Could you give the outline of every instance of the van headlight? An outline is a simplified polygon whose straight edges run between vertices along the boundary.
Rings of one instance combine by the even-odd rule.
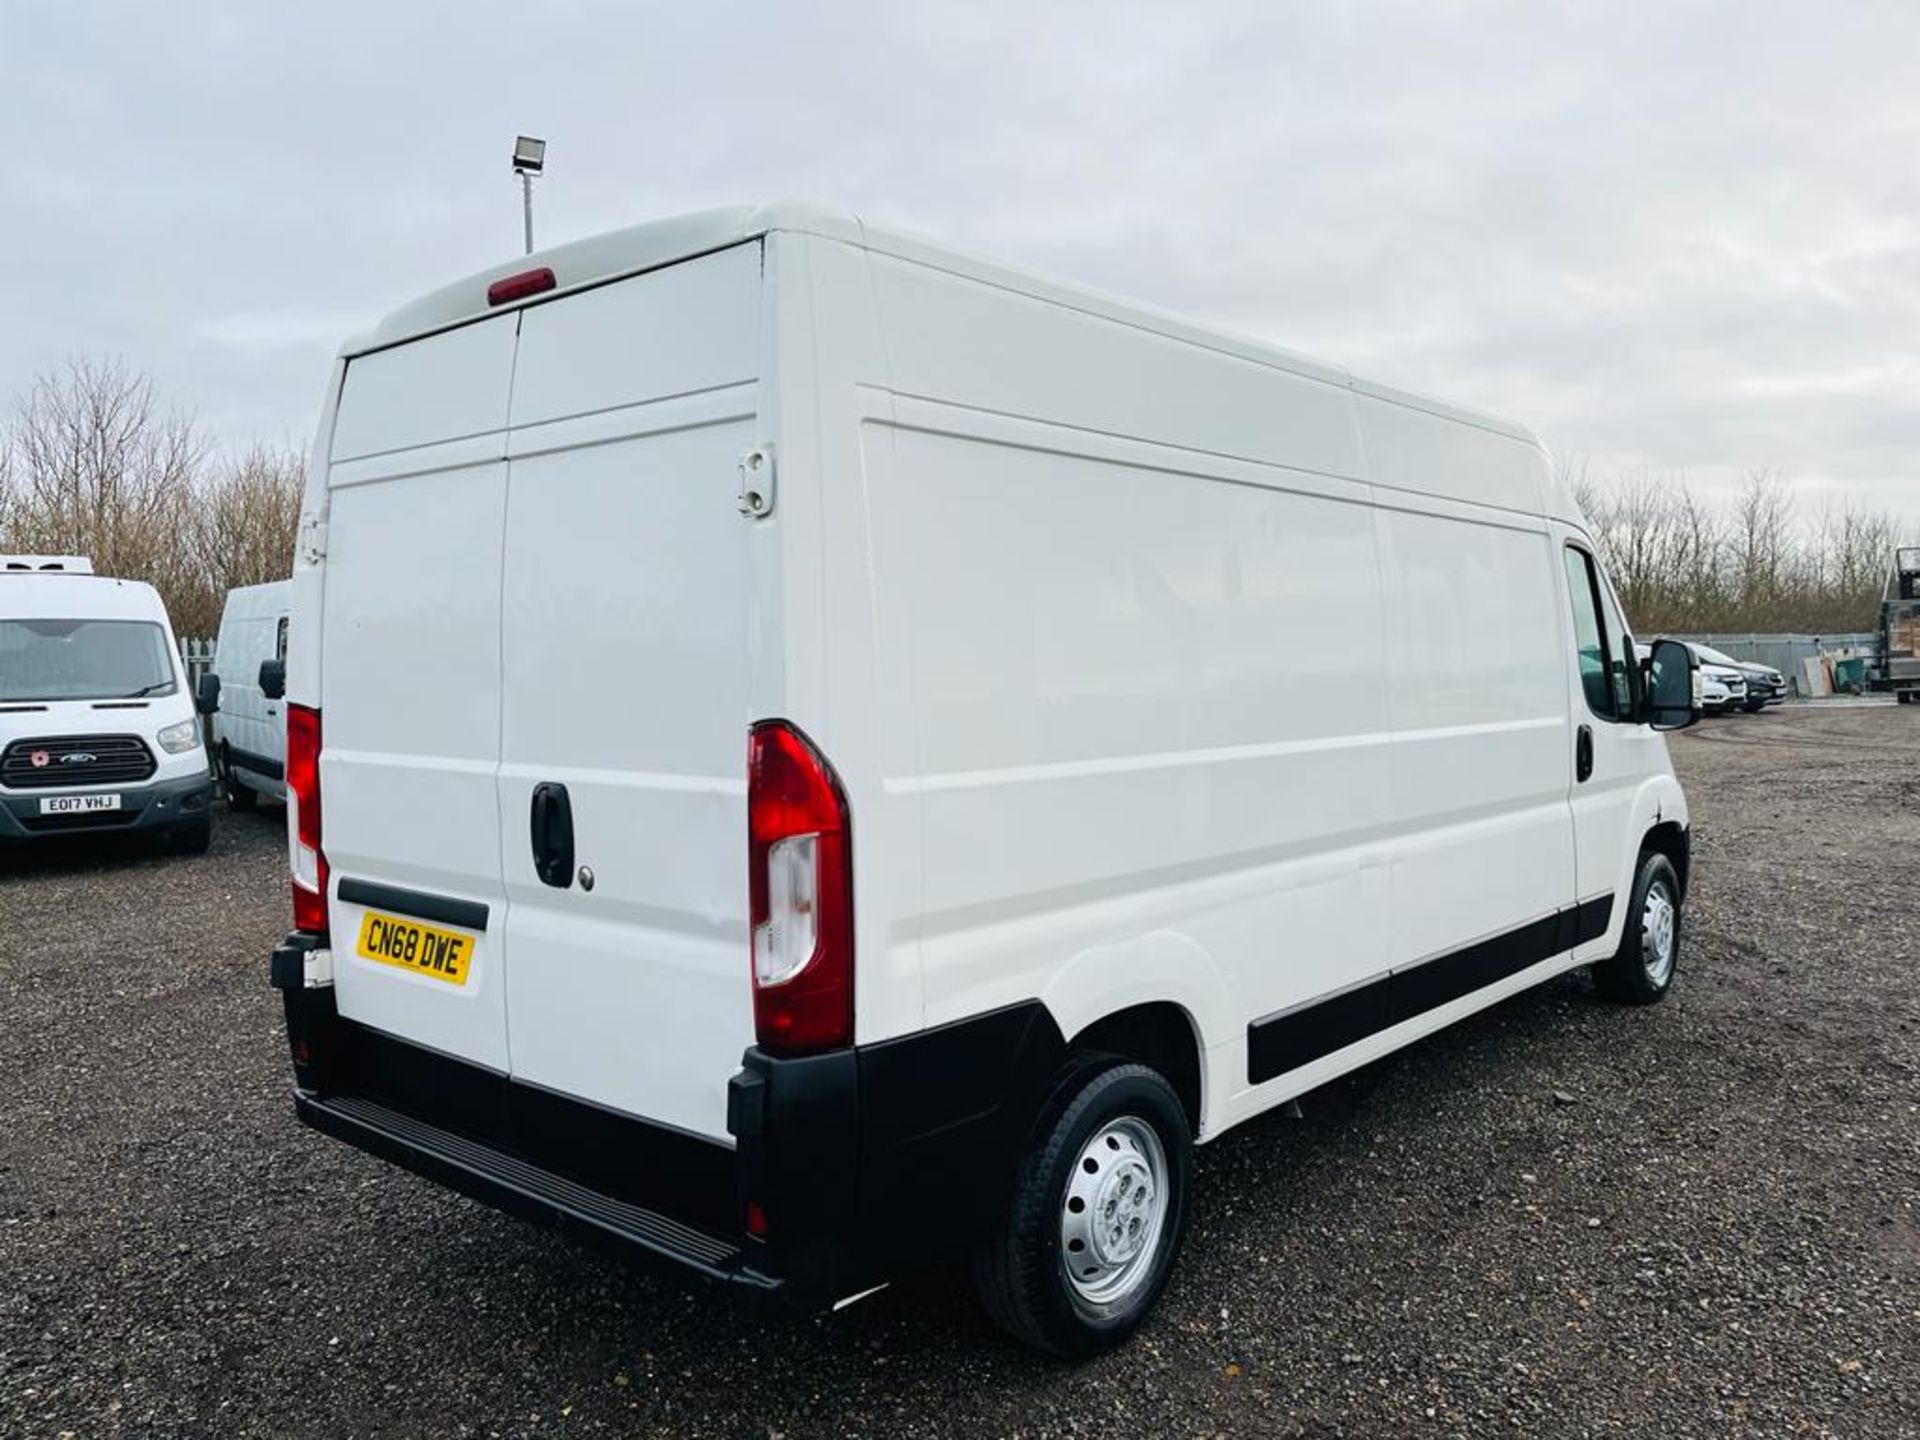
[[[181,754],[197,748],[200,742],[198,720],[188,719],[162,728],[157,733],[157,740],[162,749],[170,754]]]

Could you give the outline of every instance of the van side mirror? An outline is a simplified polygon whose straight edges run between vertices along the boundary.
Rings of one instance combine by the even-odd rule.
[[[1689,647],[1678,641],[1662,639],[1654,642],[1646,665],[1645,706],[1644,720],[1654,729],[1664,731],[1683,729],[1697,721],[1701,714],[1697,659]]]
[[[208,670],[199,677],[195,701],[196,710],[203,716],[210,716],[218,712],[221,681],[218,674]]]
[[[285,692],[285,661],[278,659],[269,659],[261,661],[258,678],[259,688],[266,699],[281,699]]]

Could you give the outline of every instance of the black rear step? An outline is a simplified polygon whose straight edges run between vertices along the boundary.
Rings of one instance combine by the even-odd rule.
[[[625,1254],[637,1248],[659,1258],[759,1292],[779,1289],[779,1283],[742,1268],[740,1247],[729,1240],[592,1189],[491,1146],[431,1124],[363,1095],[345,1094],[322,1097],[296,1091],[298,1114],[311,1126],[502,1210]]]

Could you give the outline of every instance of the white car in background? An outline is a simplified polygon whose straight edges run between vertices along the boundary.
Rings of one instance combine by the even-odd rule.
[[[1740,698],[1741,707],[1751,713],[1784,699],[1788,692],[1787,680],[1779,671],[1769,666],[1739,660],[1713,648],[1694,642],[1686,642],[1705,672],[1737,671],[1743,683],[1743,692]]]
[[[1747,699],[1747,678],[1745,672],[1736,665],[1708,661],[1703,646],[1689,645],[1699,663],[1699,670],[1703,683],[1703,708],[1709,713],[1722,713],[1745,706]]]
[[[1698,662],[1701,708],[1707,714],[1722,714],[1731,709],[1745,704],[1747,697],[1746,675],[1735,665],[1710,663],[1706,657],[1713,653],[1689,642],[1685,643]],[[1652,654],[1650,645],[1635,643],[1636,655],[1644,664]]]

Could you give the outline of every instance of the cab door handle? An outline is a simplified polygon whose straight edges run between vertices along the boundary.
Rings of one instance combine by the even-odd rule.
[[[1576,736],[1576,783],[1582,783],[1589,779],[1593,771],[1594,763],[1594,751],[1592,727],[1583,723],[1578,726]]]
[[[564,785],[552,782],[541,782],[533,789],[530,805],[530,840],[536,872],[543,883],[555,888],[571,888],[574,871],[574,838],[569,795]]]

